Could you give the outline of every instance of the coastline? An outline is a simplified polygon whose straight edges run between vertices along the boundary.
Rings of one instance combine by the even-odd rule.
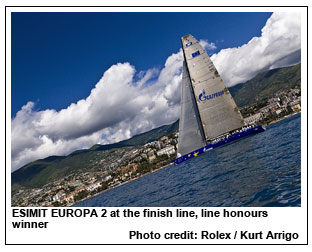
[[[291,114],[290,114],[278,119],[274,120],[269,123],[263,126],[266,126],[279,122],[283,120],[291,117],[301,113],[302,112],[296,112]]]
[[[73,204],[68,206],[69,207],[71,207],[87,199],[90,199],[96,196],[106,192],[113,189],[117,188],[135,180],[139,179],[143,177],[158,171],[171,165],[173,164],[169,163],[161,167],[146,173],[142,174],[139,176],[131,179],[120,184],[104,190],[91,196],[85,198],[78,201]],[[291,117],[301,113],[302,112],[296,112],[291,114],[290,114],[276,120],[274,120],[263,126],[266,126],[279,122],[283,120]]]
[[[169,163],[163,166],[153,170],[150,172],[145,173],[140,175],[141,176],[136,177],[124,182],[112,187],[106,189],[93,195],[80,200],[72,204],[73,205],[68,205],[68,207],[73,207],[74,205],[79,203],[87,199],[90,199],[96,196],[106,192],[124,185],[133,181],[141,178],[148,175],[158,171],[162,169],[166,168],[174,163]]]

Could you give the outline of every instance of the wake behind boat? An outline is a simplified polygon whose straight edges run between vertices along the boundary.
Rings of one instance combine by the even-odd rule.
[[[264,131],[264,128],[260,125],[246,125],[242,116],[235,102],[214,65],[204,49],[192,35],[187,35],[181,38],[184,58],[183,67],[182,87],[181,108],[181,113],[179,127],[178,152],[178,156],[174,161],[175,164],[179,164],[189,159],[197,156],[207,151],[250,135]]]

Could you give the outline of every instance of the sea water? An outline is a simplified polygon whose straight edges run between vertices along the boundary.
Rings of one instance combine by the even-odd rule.
[[[123,207],[127,206],[133,207],[213,207],[250,206],[254,207],[263,206],[269,207],[274,206],[301,206],[301,116],[298,114],[267,127],[266,131],[229,144],[210,151],[195,158],[176,166],[171,166],[140,178],[136,180],[83,201],[75,205],[83,207]]]

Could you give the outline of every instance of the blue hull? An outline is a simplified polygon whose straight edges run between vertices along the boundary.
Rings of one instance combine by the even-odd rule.
[[[218,147],[237,140],[244,137],[258,133],[263,132],[264,128],[260,125],[258,125],[241,132],[235,133],[226,138],[223,139],[218,142],[209,144],[204,147],[201,148],[193,151],[178,158],[174,160],[173,161],[175,165],[177,165],[185,161],[195,157],[208,151]]]

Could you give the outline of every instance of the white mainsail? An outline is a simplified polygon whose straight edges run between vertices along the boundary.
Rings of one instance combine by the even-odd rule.
[[[204,49],[192,35],[187,35],[181,38],[184,57],[182,89],[181,108],[181,114],[179,128],[179,137],[178,152],[182,155],[206,145],[208,141],[228,132],[235,130],[244,126],[244,121],[232,97],[215,67]],[[196,116],[196,120],[192,118]]]

